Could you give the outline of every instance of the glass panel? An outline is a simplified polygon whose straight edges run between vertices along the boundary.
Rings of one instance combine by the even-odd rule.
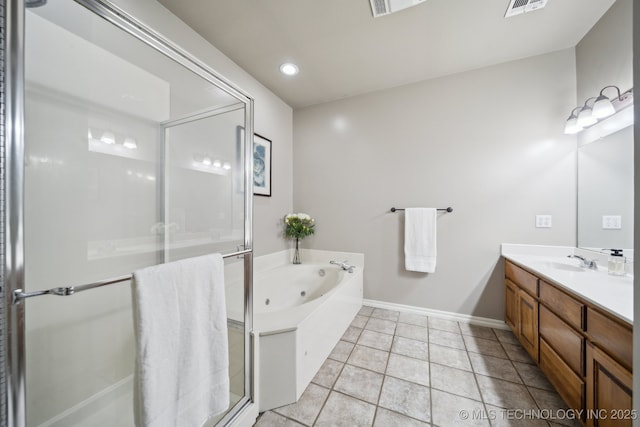
[[[139,268],[187,256],[235,250],[244,240],[244,199],[242,150],[238,150],[237,131],[245,122],[244,103],[71,0],[57,0],[26,12],[25,188],[25,278],[27,291],[82,284],[128,274]],[[26,300],[27,425],[92,426],[133,426],[132,377],[134,357],[130,283],[124,282],[66,297],[45,296]],[[228,286],[231,391],[233,404],[244,395],[244,286]],[[231,283],[243,280],[242,261],[227,258],[225,273]],[[212,165],[203,165],[202,154],[211,155]]]
[[[244,240],[244,224],[243,145],[239,138],[239,130],[244,118],[244,110],[237,110],[177,124],[166,129],[166,213],[165,228],[167,243],[167,260],[174,260],[213,252],[230,253],[243,248]]]

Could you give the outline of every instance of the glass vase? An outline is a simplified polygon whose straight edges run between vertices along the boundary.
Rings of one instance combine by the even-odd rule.
[[[292,263],[295,264],[301,264],[301,262],[299,250],[299,240],[300,239],[296,238],[295,243],[295,247],[293,259]]]

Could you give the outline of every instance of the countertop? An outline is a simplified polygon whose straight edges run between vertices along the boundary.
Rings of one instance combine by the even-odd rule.
[[[566,256],[580,253],[580,249],[569,247],[502,244],[502,256],[507,259],[546,280],[580,296],[594,305],[633,325],[633,276],[612,276],[607,273],[606,263],[600,263],[597,271],[580,268],[580,261]]]

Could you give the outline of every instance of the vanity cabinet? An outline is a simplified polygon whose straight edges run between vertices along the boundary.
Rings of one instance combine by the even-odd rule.
[[[632,326],[627,322],[595,306],[588,301],[558,285],[545,280],[507,260],[505,266],[505,321],[523,346],[529,353],[570,408],[581,410],[582,420],[587,426],[632,425]]]
[[[528,272],[513,264],[508,263],[506,268],[505,289],[505,319],[525,349],[531,356],[534,360],[538,361],[538,303],[536,299],[538,290],[537,278]]]

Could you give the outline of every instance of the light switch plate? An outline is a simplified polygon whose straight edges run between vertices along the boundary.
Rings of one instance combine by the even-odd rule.
[[[603,215],[602,218],[602,228],[605,229],[621,229],[621,216],[617,215]]]
[[[536,228],[551,228],[552,226],[552,215],[536,215]]]

